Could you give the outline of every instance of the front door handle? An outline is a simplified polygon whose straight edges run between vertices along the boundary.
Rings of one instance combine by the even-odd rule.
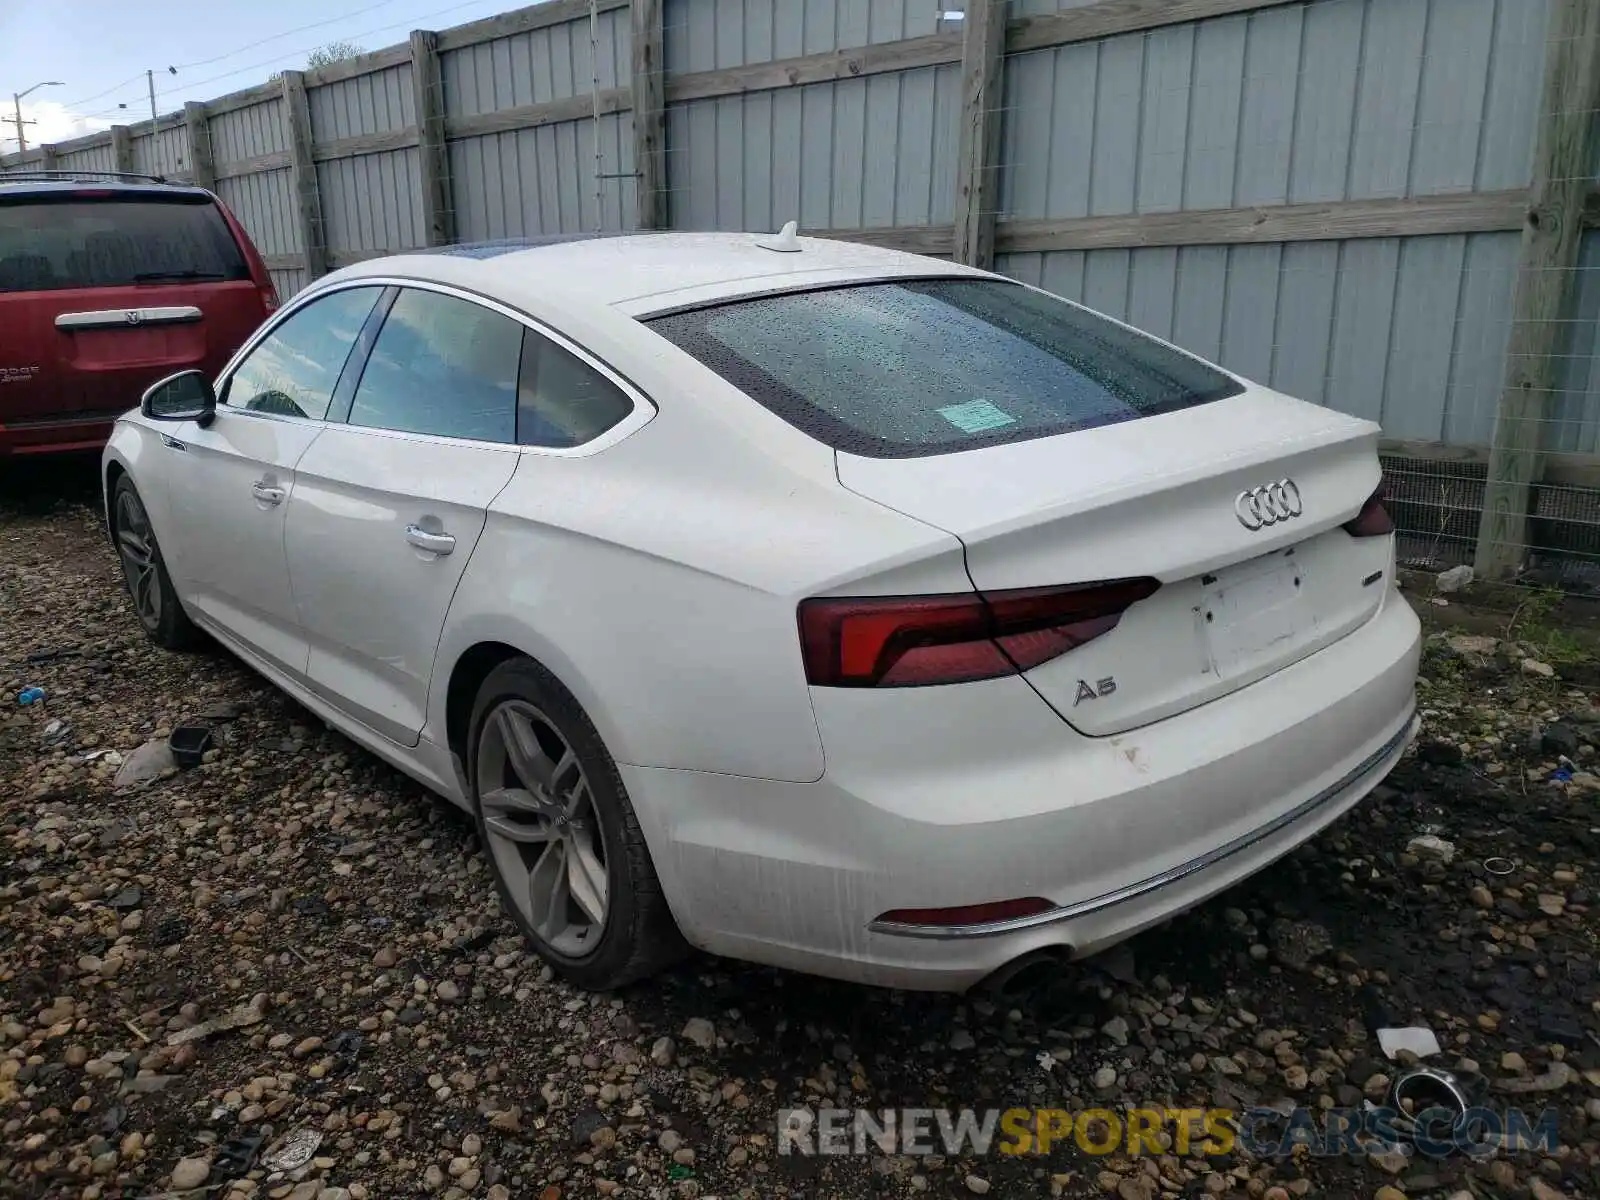
[[[420,550],[443,556],[451,553],[455,546],[456,538],[451,534],[439,532],[430,532],[415,524],[407,525],[406,538],[409,544]]]
[[[252,492],[257,501],[269,506],[275,506],[283,501],[286,495],[285,489],[262,481],[257,481],[252,486]]]

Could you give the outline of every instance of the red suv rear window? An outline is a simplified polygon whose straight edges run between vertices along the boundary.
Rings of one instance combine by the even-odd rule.
[[[0,293],[108,287],[147,283],[241,280],[251,278],[245,258],[217,207],[205,197],[128,195],[90,196],[65,193],[0,201]]]

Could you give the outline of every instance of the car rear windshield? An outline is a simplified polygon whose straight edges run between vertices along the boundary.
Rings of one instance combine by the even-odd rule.
[[[876,457],[906,457],[945,453],[1108,425],[1199,405],[1241,392],[1239,383],[1202,362],[1063,300],[1016,284],[995,280],[921,279],[782,293],[647,318],[648,325],[797,428],[841,451]]]
[[[34,196],[0,201],[0,293],[122,286],[134,284],[190,283],[250,278],[247,264],[218,208],[206,198],[86,197],[68,193],[64,198]]]

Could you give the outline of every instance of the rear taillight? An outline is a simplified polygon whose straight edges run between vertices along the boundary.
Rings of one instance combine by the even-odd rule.
[[[1342,526],[1353,537],[1378,537],[1393,534],[1395,526],[1384,505],[1387,499],[1386,485],[1381,485],[1365,503],[1356,517]]]
[[[896,687],[966,682],[1024,672],[1112,630],[1129,606],[1153,594],[1160,585],[1155,579],[1139,578],[1095,583],[972,594],[913,597],[817,598],[802,602],[797,613],[807,680],[817,687]]]

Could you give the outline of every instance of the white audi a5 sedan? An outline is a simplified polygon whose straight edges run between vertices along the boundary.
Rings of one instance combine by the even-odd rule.
[[[688,947],[850,980],[935,991],[1004,984],[1110,945],[1261,870],[1352,808],[1396,764],[1414,731],[1419,622],[1395,588],[1392,525],[1382,503],[1377,426],[1272,392],[1084,308],[1004,277],[909,254],[793,235],[663,233],[465,246],[374,260],[327,275],[272,316],[214,381],[192,371],[158,383],[116,427],[103,459],[108,524],[140,621],[159,645],[178,649],[202,629],[330,725],[474,815],[505,907],[540,954],[579,986],[610,989],[659,969]]]

